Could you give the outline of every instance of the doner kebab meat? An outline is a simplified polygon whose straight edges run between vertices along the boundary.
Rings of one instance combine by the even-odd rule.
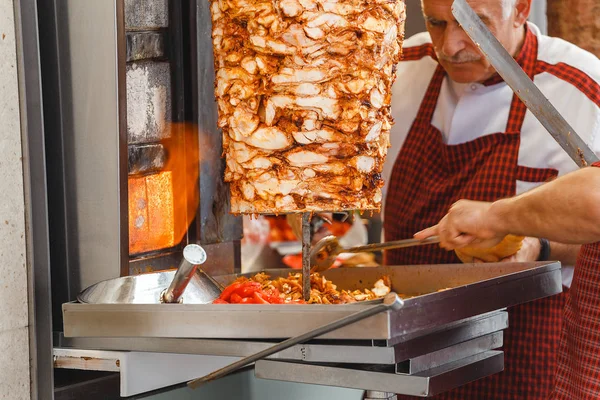
[[[395,75],[395,66],[400,58],[404,32],[405,4],[400,0],[211,0],[212,30],[216,76],[215,91],[219,114],[218,125],[223,131],[223,145],[226,162],[225,180],[230,183],[232,213],[274,213],[379,209],[381,204],[382,168],[389,145],[391,88]]]

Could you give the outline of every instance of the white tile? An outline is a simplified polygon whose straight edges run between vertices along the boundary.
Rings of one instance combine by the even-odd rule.
[[[0,94],[0,184],[0,253],[0,332],[25,327],[27,323],[27,273],[25,259],[26,255],[23,180],[18,83],[14,23],[13,0],[0,0]]]
[[[29,355],[28,332],[28,327],[12,330],[0,333],[0,367],[0,395],[0,399],[23,400],[30,400],[30,394]]]

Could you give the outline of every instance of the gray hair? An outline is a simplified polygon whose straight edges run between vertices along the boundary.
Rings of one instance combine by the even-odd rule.
[[[514,10],[517,0],[502,0],[503,13],[503,17],[505,20],[509,18]]]

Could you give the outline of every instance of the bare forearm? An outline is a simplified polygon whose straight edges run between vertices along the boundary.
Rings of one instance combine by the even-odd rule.
[[[560,261],[564,265],[575,265],[577,257],[581,247],[581,245],[577,244],[567,244],[555,242],[550,242],[550,253],[549,260],[553,260]]]
[[[493,204],[490,211],[495,224],[501,232],[510,233],[527,236],[544,237],[550,240],[570,244],[582,244],[600,241],[600,168],[586,168],[567,175],[524,194],[510,199],[501,200]]]

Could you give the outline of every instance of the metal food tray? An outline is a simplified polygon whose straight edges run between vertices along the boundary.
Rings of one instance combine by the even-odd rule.
[[[391,277],[392,289],[398,293],[419,296],[408,299],[401,310],[377,315],[326,335],[319,339],[354,340],[384,340],[388,346],[433,332],[457,321],[557,294],[562,291],[560,262],[538,262],[532,263],[464,264],[375,267],[377,268],[343,268],[330,270],[323,274],[341,289],[358,289],[369,288],[384,275]],[[253,305],[149,304],[84,304],[75,302],[63,304],[64,333],[67,337],[196,338],[245,339],[277,339],[291,337],[355,312],[366,305]],[[287,275],[289,270],[266,271],[272,276]],[[221,277],[224,283],[230,282],[235,276]]]

